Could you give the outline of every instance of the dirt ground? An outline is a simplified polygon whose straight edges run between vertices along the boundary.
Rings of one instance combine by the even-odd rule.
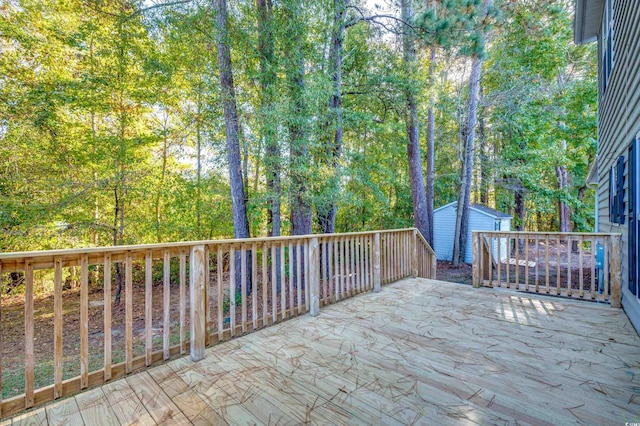
[[[458,266],[453,266],[451,262],[442,261],[438,261],[437,264],[436,276],[438,280],[472,285],[472,266],[469,264],[462,263]]]

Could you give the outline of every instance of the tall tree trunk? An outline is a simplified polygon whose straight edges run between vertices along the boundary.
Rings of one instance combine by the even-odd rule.
[[[475,129],[477,118],[478,97],[479,93],[480,79],[483,60],[482,52],[484,49],[486,34],[482,28],[478,50],[473,56],[468,88],[468,95],[466,115],[463,132],[464,146],[464,151],[460,189],[458,196],[458,205],[454,238],[453,257],[453,263],[456,267],[460,262],[464,260],[464,255],[466,248],[466,239],[468,231],[468,221],[475,148]],[[484,0],[482,18],[486,18],[490,7],[491,7],[493,0]]]
[[[418,111],[416,96],[413,89],[414,85],[409,83],[415,77],[415,44],[414,35],[411,28],[405,26],[403,34],[403,59],[407,81],[405,92],[406,112],[405,119],[408,143],[407,148],[409,168],[409,174],[413,205],[414,223],[423,236],[429,235],[429,224],[427,210],[427,202],[422,169],[422,161],[420,152],[419,135]],[[413,19],[413,13],[412,0],[401,0],[401,12],[403,21],[410,23]]]
[[[478,137],[480,150],[479,155],[480,165],[479,180],[479,189],[480,203],[484,205],[488,205],[488,199],[490,179],[490,174],[489,147],[487,146],[487,142],[484,115],[484,109],[482,105],[484,97],[482,85],[479,93],[481,106],[478,121]]]
[[[229,43],[229,35],[227,25],[227,7],[226,0],[213,0],[213,7],[216,17],[216,29],[217,59],[219,70],[219,76],[223,105],[225,123],[228,165],[229,169],[231,195],[232,201],[232,216],[235,238],[246,238],[250,236],[247,214],[245,192],[242,169],[238,125],[238,117],[236,105],[235,92]],[[235,283],[237,290],[241,292],[241,277],[237,278]],[[240,270],[240,252],[235,259],[236,269]],[[247,267],[251,267],[250,253],[247,257]],[[246,275],[251,278],[251,272]],[[240,277],[240,273],[235,276]]]
[[[560,199],[558,201],[559,232],[571,232],[571,218],[569,206]],[[558,182],[558,190],[561,192],[566,192],[569,183],[567,167],[563,165],[557,165],[555,169]],[[561,140],[561,146],[563,153],[566,152],[567,144],[566,140]]]
[[[287,124],[290,142],[291,208],[291,235],[304,235],[312,233],[312,207],[308,192],[308,179],[309,159],[310,155],[308,137],[306,132],[307,118],[307,107],[305,97],[305,82],[303,42],[304,34],[303,24],[299,20],[300,12],[295,8],[299,7],[296,2],[287,2],[287,12],[290,24],[289,39],[289,58],[290,62],[287,66],[287,81],[290,100],[290,110]]]
[[[335,201],[339,185],[339,163],[342,152],[343,138],[342,79],[343,46],[345,33],[345,15],[349,0],[334,0],[334,19],[329,54],[329,70],[331,75],[333,92],[329,101],[329,113],[330,121],[333,131],[332,143],[327,151],[331,161],[331,166],[333,170],[328,197],[318,207],[318,220],[323,233],[334,233],[337,208]]]
[[[280,174],[280,150],[276,137],[276,124],[272,118],[272,113],[274,106],[276,74],[276,65],[274,61],[274,47],[273,34],[272,5],[271,0],[256,0],[256,6],[258,10],[259,50],[260,73],[259,80],[261,91],[261,131],[265,146],[266,153],[265,158],[265,167],[267,191],[269,201],[268,216],[268,236],[280,236],[281,230],[280,201],[281,197]]]
[[[435,193],[434,191],[435,179],[435,116],[434,111],[435,105],[435,101],[433,93],[434,79],[436,56],[436,44],[430,46],[430,59],[428,73],[428,78],[431,89],[431,95],[429,101],[427,134],[426,183],[427,227],[427,235],[424,236],[428,243],[433,247],[433,217]],[[431,4],[435,18],[437,11],[437,4],[436,0],[432,0]]]

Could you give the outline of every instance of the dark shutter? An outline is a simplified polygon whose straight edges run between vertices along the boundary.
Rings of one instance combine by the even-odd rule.
[[[609,171],[609,218],[611,223],[617,223],[615,215],[617,210],[615,205],[617,204],[615,194],[617,186],[615,184],[615,177],[616,175],[614,166]]]
[[[618,220],[617,223],[624,224],[625,220],[625,214],[624,191],[624,156],[620,156],[618,160],[617,175],[617,183],[616,181],[618,187],[616,192],[618,201],[618,211],[617,216]]]

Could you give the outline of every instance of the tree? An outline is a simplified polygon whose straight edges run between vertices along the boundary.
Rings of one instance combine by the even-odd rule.
[[[466,113],[462,134],[464,142],[464,152],[461,176],[460,189],[458,197],[458,206],[456,214],[456,224],[454,236],[453,257],[453,263],[456,267],[464,257],[468,227],[468,221],[473,169],[474,164],[475,132],[477,117],[478,100],[481,74],[486,40],[486,28],[485,21],[493,4],[493,0],[483,0],[482,27],[479,33],[478,40],[473,47],[472,64],[469,78]]]

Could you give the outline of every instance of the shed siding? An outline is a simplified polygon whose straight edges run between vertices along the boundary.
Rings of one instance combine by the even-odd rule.
[[[455,230],[456,210],[456,203],[437,209],[434,213],[434,250],[438,260],[452,261],[453,252],[453,243]],[[473,256],[472,235],[472,231],[484,230],[485,231],[491,231],[495,230],[495,224],[496,220],[500,220],[471,208],[469,214],[469,224],[464,259],[464,263],[472,263]],[[503,231],[510,230],[511,219],[506,218],[501,220],[501,226]],[[502,256],[504,257],[506,253],[506,242],[502,248]],[[497,255],[497,245],[494,245],[494,254]]]
[[[434,249],[437,259],[440,260],[451,261],[452,259],[454,234],[455,230],[455,213],[454,206],[450,205],[439,210],[434,213]]]
[[[624,155],[626,164],[628,156],[628,148],[633,139],[640,134],[640,24],[640,0],[616,0],[614,6],[614,63],[605,92],[602,76],[602,39],[598,38],[599,86],[598,174],[599,178],[598,196],[599,216],[599,231],[622,233],[622,258],[623,304],[635,327],[640,330],[640,311],[638,301],[627,289],[629,264],[628,251],[628,214],[625,214],[625,224],[611,224],[609,213],[609,171],[619,156]],[[628,201],[628,167],[625,167],[625,206]]]

